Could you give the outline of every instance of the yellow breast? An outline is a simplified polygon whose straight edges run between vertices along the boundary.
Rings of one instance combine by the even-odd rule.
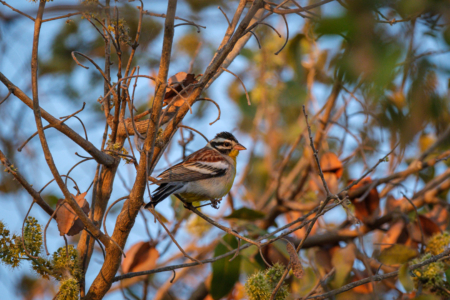
[[[234,165],[236,168],[236,158],[239,154],[239,150],[237,150],[233,149],[228,155],[233,159]]]

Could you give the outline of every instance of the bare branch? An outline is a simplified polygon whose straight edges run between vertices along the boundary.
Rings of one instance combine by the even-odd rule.
[[[41,116],[51,125],[56,129],[65,135],[81,147],[86,151],[99,163],[108,166],[112,165],[114,162],[114,158],[104,153],[99,150],[92,144],[81,137],[80,135],[64,124],[60,124],[60,120],[57,119],[41,108],[39,108]],[[0,72],[0,81],[2,81],[7,88],[11,90],[13,94],[29,107],[33,109],[33,102],[24,92],[14,85]]]
[[[16,9],[5,2],[6,1],[0,0],[0,4],[1,3],[6,6],[13,10],[14,11],[28,18],[34,22],[35,20],[35,19],[27,14],[26,14],[21,11],[17,9]]]

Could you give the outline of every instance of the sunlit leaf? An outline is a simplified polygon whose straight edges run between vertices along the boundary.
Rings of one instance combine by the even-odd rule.
[[[337,288],[343,285],[347,277],[352,269],[355,258],[355,244],[348,244],[345,248],[341,248],[335,251],[332,256],[332,263],[335,269],[335,275],[334,284]]]
[[[408,269],[409,265],[408,263],[404,263],[399,269],[398,278],[404,288],[407,292],[412,292],[410,291],[414,290],[414,283]]]
[[[63,203],[65,204],[61,205],[56,214],[56,219],[59,232],[61,236],[66,234],[70,236],[77,234],[84,228],[84,224],[78,217],[71,207],[70,207],[68,203]],[[89,204],[84,197],[86,196],[87,192],[85,192],[76,196],[72,195],[75,200],[84,212],[85,214],[89,214]],[[58,199],[58,206],[65,200],[63,199]]]
[[[403,264],[407,262],[411,259],[417,256],[418,254],[417,250],[411,248],[407,246],[400,244],[395,244],[383,250],[379,255],[378,260],[383,263],[388,265],[392,265]]]

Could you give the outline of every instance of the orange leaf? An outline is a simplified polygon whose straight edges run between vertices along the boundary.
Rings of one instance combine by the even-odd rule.
[[[56,219],[59,231],[61,236],[66,235],[72,236],[78,234],[85,226],[72,209],[67,203],[64,203],[58,210],[56,215]],[[87,192],[85,192],[76,196],[72,195],[77,203],[81,207],[85,214],[89,214],[89,204],[84,197],[86,196]],[[60,205],[64,199],[58,199],[58,205]]]
[[[322,156],[320,160],[321,167],[324,174],[325,176],[325,173],[334,173],[337,177],[338,179],[342,177],[343,171],[343,166],[337,155],[331,152],[327,152],[322,155]]]
[[[421,231],[419,226],[417,220],[419,220],[423,231],[424,239],[425,243],[426,243],[428,239],[432,236],[437,233],[441,233],[442,232],[438,225],[432,220],[429,218],[423,215],[418,215],[418,219],[413,223],[408,224],[409,226],[409,232],[412,239],[416,242],[421,242],[422,237],[421,236]]]
[[[379,203],[380,201],[378,192],[376,188],[372,188],[368,194],[362,198],[350,198],[350,202],[351,201],[355,207],[355,216],[364,223],[365,222],[369,222],[378,217],[379,213]],[[350,191],[355,190],[365,185],[372,183],[371,177],[367,177],[351,188]],[[350,180],[349,183],[350,183],[354,180]]]
[[[446,230],[449,220],[449,213],[446,208],[441,205],[437,204],[436,204],[431,211],[428,212],[424,215],[433,221],[438,225],[441,230]]]
[[[125,273],[142,271],[147,270],[154,268],[159,257],[159,252],[152,246],[150,242],[141,241],[131,246],[126,253],[126,258],[123,259],[122,264],[122,271]]]
[[[372,283],[367,283],[356,287],[352,289],[353,292],[361,294],[369,294],[373,292],[373,288]],[[352,282],[355,282],[363,279],[369,277],[369,275],[365,272],[355,271],[355,275],[352,280]]]

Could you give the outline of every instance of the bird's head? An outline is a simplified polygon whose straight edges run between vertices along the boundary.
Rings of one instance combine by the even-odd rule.
[[[223,154],[228,155],[232,157],[236,157],[239,153],[239,151],[244,150],[246,150],[246,147],[245,147],[239,143],[235,137],[231,133],[227,132],[222,132],[217,134],[215,138],[210,141],[209,144],[212,148],[216,149]]]

